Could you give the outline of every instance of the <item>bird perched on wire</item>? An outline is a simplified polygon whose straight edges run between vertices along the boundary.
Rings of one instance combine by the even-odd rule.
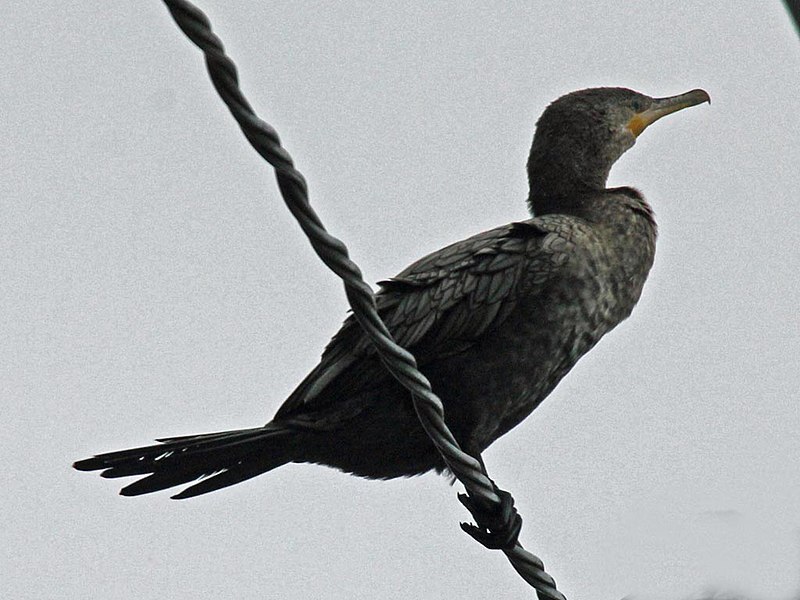
[[[382,285],[376,297],[378,310],[396,341],[413,352],[420,367],[443,402],[446,421],[463,450],[480,460],[482,450],[529,416],[574,365],[604,335],[629,316],[639,298],[655,256],[656,226],[651,208],[639,192],[630,187],[606,188],[611,167],[649,125],[667,114],[711,100],[703,89],[659,100],[624,88],[595,88],[569,93],[550,104],[538,121],[528,163],[530,219],[486,231],[424,257]],[[173,498],[189,498],[244,481],[287,463],[318,463],[368,478],[386,479],[445,469],[444,462],[421,427],[408,392],[387,373],[357,322],[350,316],[331,341],[319,362],[264,427],[162,439],[155,445],[103,454],[74,463],[77,470],[102,470],[102,477],[146,476],[121,489],[122,495],[138,495],[195,482]]]

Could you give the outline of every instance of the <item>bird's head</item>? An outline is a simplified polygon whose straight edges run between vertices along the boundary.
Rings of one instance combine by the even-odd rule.
[[[588,190],[604,188],[611,166],[627,150],[632,147],[643,130],[661,117],[691,106],[710,101],[710,96],[705,91],[698,89],[680,95],[664,98],[653,98],[625,88],[594,88],[573,92],[561,97],[548,106],[538,121],[528,164],[532,200],[539,196],[557,196]]]

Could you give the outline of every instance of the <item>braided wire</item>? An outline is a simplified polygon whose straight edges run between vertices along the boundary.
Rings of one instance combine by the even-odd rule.
[[[470,497],[480,505],[489,508],[498,507],[501,501],[494,484],[488,477],[479,461],[462,451],[445,423],[442,401],[433,393],[429,380],[418,370],[414,356],[396,343],[378,314],[372,289],[363,279],[360,269],[349,257],[345,244],[327,232],[320,219],[309,203],[306,180],[294,167],[291,157],[281,145],[277,132],[257,116],[239,88],[236,66],[225,53],[221,40],[212,32],[210,22],[203,12],[186,0],[163,0],[174,20],[187,37],[204,52],[207,68],[213,84],[252,147],[275,169],[278,185],[286,205],[298,222],[318,256],[343,281],[347,298],[355,317],[374,345],[383,364],[392,375],[411,392],[415,409],[423,427],[449,468],[465,487]],[[558,590],[552,577],[545,572],[542,561],[517,543],[513,548],[503,550],[515,570],[535,589],[540,600],[567,600]]]

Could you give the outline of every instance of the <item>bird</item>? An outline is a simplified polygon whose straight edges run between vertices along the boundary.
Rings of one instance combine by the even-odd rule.
[[[657,229],[653,211],[641,193],[632,187],[605,187],[611,167],[649,125],[676,111],[710,101],[708,93],[700,89],[658,99],[621,87],[602,87],[571,92],[550,103],[537,121],[527,166],[529,218],[480,233],[425,256],[379,286],[375,299],[378,311],[396,341],[411,351],[443,403],[445,420],[464,451],[480,461],[486,448],[529,416],[584,354],[631,313],[640,296],[654,260]],[[98,455],[73,463],[79,471],[100,471],[103,478],[141,476],[120,490],[121,495],[134,496],[189,484],[172,498],[186,499],[240,483],[288,463],[315,463],[368,479],[389,479],[448,469],[420,425],[409,392],[389,375],[357,321],[350,315],[324,350],[320,362],[289,396],[266,425],[245,429],[158,439],[156,444]]]

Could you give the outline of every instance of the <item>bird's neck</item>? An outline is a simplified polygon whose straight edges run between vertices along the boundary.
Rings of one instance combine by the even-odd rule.
[[[604,190],[609,173],[611,165],[599,164],[592,164],[593,161],[576,160],[576,156],[556,158],[540,155],[532,152],[528,164],[528,171],[530,190],[528,201],[529,207],[533,214],[543,214],[553,203],[557,204],[567,199],[583,196]]]

